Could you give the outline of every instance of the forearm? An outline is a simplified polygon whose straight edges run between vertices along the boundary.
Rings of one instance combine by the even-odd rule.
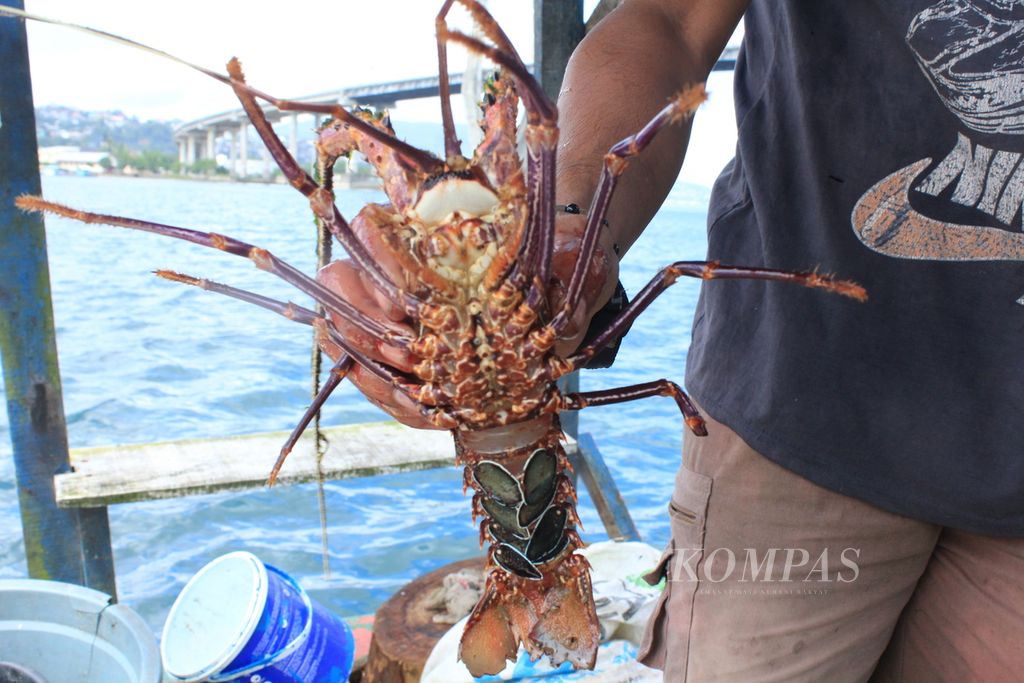
[[[746,6],[745,0],[627,0],[607,17],[583,40],[571,59],[558,102],[560,126],[559,165],[557,197],[560,203],[576,203],[586,212],[598,184],[604,155],[613,144],[637,131],[684,86],[704,81]],[[622,254],[633,243],[656,212],[674,182],[682,163],[690,129],[688,124],[666,127],[643,153],[630,161],[629,167],[620,178],[608,215],[607,242],[614,242]]]

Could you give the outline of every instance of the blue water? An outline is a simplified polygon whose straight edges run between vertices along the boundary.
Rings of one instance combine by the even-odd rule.
[[[156,441],[290,429],[308,403],[310,331],[262,309],[152,277],[154,268],[174,269],[308,304],[288,287],[241,259],[166,238],[47,218],[48,245],[66,414],[71,447]],[[326,487],[332,575],[326,579],[321,572],[320,528],[315,486],[298,486],[113,506],[110,517],[120,597],[159,631],[171,602],[186,580],[212,557],[244,548],[297,577],[316,599],[344,615],[369,614],[405,582],[433,568],[480,553],[458,471],[449,469],[327,483]],[[154,179],[54,177],[45,179],[44,192],[51,199],[78,207],[221,232],[266,247],[310,273],[313,268],[312,223],[306,201],[289,187]],[[581,412],[581,431],[594,434],[644,539],[658,546],[669,536],[666,507],[679,457],[682,422],[672,399],[657,398]],[[666,377],[681,381],[698,283],[682,280],[636,322],[613,369],[583,373],[585,391]],[[667,261],[704,257],[706,188],[678,184],[663,210],[621,264],[626,289],[634,293]],[[26,572],[7,420],[0,414],[0,577],[23,577]],[[325,425],[380,420],[386,417],[346,384],[325,408]],[[604,530],[586,494],[579,503],[587,541],[604,539]],[[352,190],[338,198],[342,211],[350,216],[378,193]]]

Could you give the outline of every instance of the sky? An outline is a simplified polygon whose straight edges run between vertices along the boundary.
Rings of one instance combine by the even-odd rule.
[[[278,97],[300,96],[337,88],[436,74],[434,23],[440,0],[286,0],[261,9],[251,0],[177,0],[168,3],[151,0],[24,0],[28,12],[97,28],[144,43],[205,67],[222,71],[227,59],[237,55],[251,84]],[[156,56],[63,27],[28,22],[30,59],[36,105],[60,104],[86,110],[118,110],[141,119],[190,120],[239,107],[236,99],[227,87],[184,66]],[[697,117],[689,156],[701,162],[684,166],[683,179],[708,186],[731,155],[735,141],[730,74],[713,74],[708,84],[712,97]],[[527,63],[533,60],[533,0],[487,0],[488,7]],[[394,121],[439,121],[437,99],[400,102],[390,113]],[[458,46],[450,46],[450,66],[453,71],[464,67],[466,55]],[[461,9],[453,10],[452,25],[468,31],[471,26]],[[598,0],[584,0],[585,17]],[[466,108],[455,106],[456,117],[463,119]],[[729,43],[739,44],[739,32]]]
[[[91,26],[156,47],[194,63],[221,71],[231,56],[240,58],[250,83],[272,94],[287,97],[344,87],[436,74],[436,43],[434,39],[434,19],[441,3],[434,0],[357,1],[353,0],[291,0],[266,4],[267,10],[248,0],[176,0],[172,3],[141,0],[25,0],[26,11]],[[30,59],[37,105],[64,104],[90,110],[117,109],[142,118],[189,120],[238,106],[233,94],[221,84],[170,61],[61,27],[29,23]],[[533,59],[532,0],[490,0],[488,6],[528,64]],[[452,66],[465,64],[464,51],[454,45],[450,49]],[[454,23],[468,29],[464,13],[453,11]]]

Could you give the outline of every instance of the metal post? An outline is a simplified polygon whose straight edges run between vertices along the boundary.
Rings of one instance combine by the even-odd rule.
[[[43,222],[40,216],[22,213],[12,205],[19,194],[40,194],[37,143],[25,29],[22,21],[0,18],[0,142],[0,346],[29,576],[86,585],[115,596],[114,570],[106,508],[61,509],[56,506],[53,475],[69,471],[67,436],[58,366]],[[0,0],[5,5],[22,10],[22,0]]]
[[[557,99],[566,67],[573,51],[584,35],[583,0],[534,0],[535,42],[534,56],[535,74],[548,96],[553,100]]]
[[[583,0],[534,0],[535,44],[534,68],[535,74],[546,94],[553,100],[557,99],[567,64],[573,51],[584,35]],[[566,433],[575,438],[578,433],[578,412],[565,412],[560,416],[562,427]],[[563,392],[574,392],[579,390],[579,373],[575,372],[559,381],[559,386]]]

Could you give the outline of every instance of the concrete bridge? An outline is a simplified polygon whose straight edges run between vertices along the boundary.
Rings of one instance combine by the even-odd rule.
[[[249,122],[243,110],[239,108],[184,123],[175,130],[179,161],[184,166],[191,166],[200,160],[215,159],[217,142],[224,135],[230,135],[229,169],[233,177],[245,178],[251,174],[248,144]],[[437,75],[420,78],[358,86],[321,92],[292,99],[299,102],[323,104],[340,104],[345,107],[366,106],[381,109],[392,107],[399,101],[437,96],[439,91]],[[293,156],[298,155],[298,121],[301,116],[313,118],[313,129],[318,128],[322,119],[321,115],[290,112],[281,112],[268,104],[263,106],[263,111],[272,124],[285,124],[285,131],[277,130]],[[712,71],[734,70],[738,51],[737,47],[727,47]],[[463,74],[449,74],[452,94],[461,93]],[[272,169],[272,162],[268,154],[262,154],[262,175],[269,179]]]
[[[175,130],[174,136],[177,144],[180,163],[189,167],[201,159],[215,159],[217,141],[224,135],[230,135],[230,171],[235,178],[249,176],[248,132],[250,124],[243,109],[239,108],[184,123]],[[397,101],[438,96],[438,76],[375,84],[358,86],[322,92],[291,99],[298,102],[322,104],[340,104],[345,107],[366,106],[381,109],[395,106]],[[296,112],[282,112],[267,103],[261,109],[272,124],[286,123],[286,131],[277,130],[293,156],[297,155],[298,141],[298,121],[300,117],[312,118],[314,129],[319,127],[323,116]],[[461,92],[462,74],[450,74],[449,79],[453,95]],[[268,155],[264,155],[264,175],[269,175],[271,162]]]

